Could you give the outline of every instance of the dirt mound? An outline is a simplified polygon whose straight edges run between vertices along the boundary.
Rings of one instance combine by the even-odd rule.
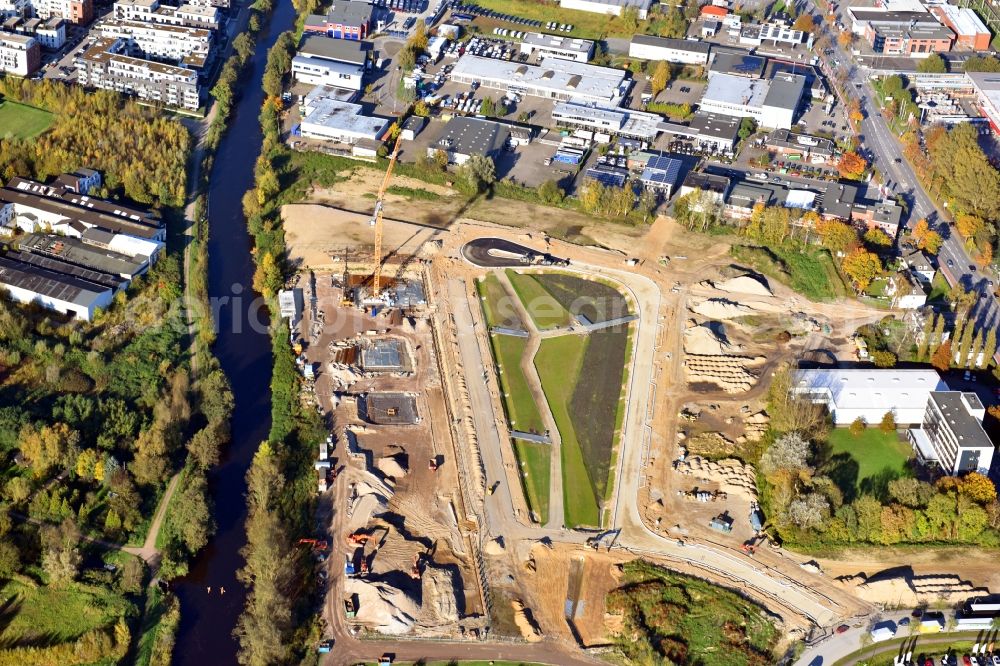
[[[933,604],[956,604],[972,596],[990,594],[987,588],[978,588],[954,575],[916,576],[898,575],[894,576],[876,575],[868,578],[862,573],[855,576],[840,577],[836,580],[866,602],[878,604],[890,604],[902,607],[912,607]]]
[[[751,465],[747,465],[736,459],[728,459],[713,461],[697,456],[690,456],[683,461],[677,462],[677,471],[686,475],[691,475],[700,480],[719,483],[726,492],[732,492],[743,495],[751,501],[757,501],[757,493],[755,479],[755,470]]]
[[[754,310],[742,304],[720,298],[709,298],[695,305],[691,309],[695,313],[711,319],[724,320],[750,315],[754,313]]]
[[[722,355],[730,352],[731,346],[722,334],[718,334],[707,324],[690,326],[684,332],[684,349],[687,354],[704,355]]]
[[[491,540],[484,546],[483,550],[487,555],[496,556],[502,555],[505,551],[504,545],[500,537]]]
[[[391,635],[399,635],[407,633],[413,628],[419,608],[414,600],[399,589],[385,583],[368,581],[355,578],[347,578],[344,582],[345,593],[358,596],[358,603],[356,621],[384,634]]]
[[[770,297],[774,295],[763,279],[748,274],[729,279],[724,281],[715,283],[715,288],[725,292],[747,294]]]
[[[514,613],[514,621],[521,633],[523,638],[529,642],[537,642],[541,640],[541,635],[536,625],[530,616],[522,601],[518,599],[513,599],[511,603]]]
[[[758,363],[758,359],[729,355],[701,355],[687,354],[685,369],[689,383],[710,383],[718,386],[727,393],[739,393],[747,391],[756,383],[758,377],[747,370],[748,366]]]
[[[424,572],[421,580],[422,592],[421,623],[426,624],[446,624],[457,622],[459,618],[458,605],[456,591],[460,588],[455,575],[450,569],[428,566]]]
[[[398,455],[394,456],[387,456],[379,459],[376,463],[376,468],[388,477],[398,480],[406,476],[407,470],[401,456]]]

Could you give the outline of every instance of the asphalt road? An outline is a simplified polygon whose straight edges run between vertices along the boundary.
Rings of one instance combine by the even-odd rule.
[[[909,214],[906,224],[911,228],[919,219],[927,219],[943,236],[944,242],[939,254],[940,264],[950,273],[952,278],[968,290],[975,289],[980,295],[973,312],[981,326],[994,326],[1000,323],[1000,305],[990,290],[987,277],[977,270],[972,270],[974,264],[965,248],[962,240],[943,219],[938,208],[922,188],[910,165],[903,156],[902,146],[881,114],[876,93],[870,84],[868,70],[853,65],[853,58],[841,48],[834,34],[828,32],[833,50],[832,58],[848,68],[846,95],[860,97],[865,118],[861,126],[861,139],[864,146],[874,153],[874,163],[895,192],[903,194],[909,205]],[[832,72],[832,66],[827,59],[824,63],[824,72],[829,77]],[[805,3],[817,15],[823,14],[810,0]]]
[[[532,258],[540,256],[551,259],[551,256],[522,245],[503,239],[491,237],[483,237],[471,241],[464,245],[461,250],[464,258],[471,263],[477,266],[487,268],[517,267],[532,263],[529,261],[521,261],[522,257]]]

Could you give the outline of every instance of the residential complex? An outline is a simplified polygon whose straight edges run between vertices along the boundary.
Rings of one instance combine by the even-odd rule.
[[[23,18],[16,15],[3,21],[2,32],[33,37],[43,49],[58,50],[66,44],[66,20],[60,17],[54,17],[44,20],[36,18]]]
[[[118,38],[102,38],[96,40],[84,54],[77,67],[79,83],[86,86],[113,90],[134,96],[147,101],[160,103],[166,106],[191,110],[197,110],[200,106],[199,74],[195,69],[165,64],[128,55],[130,48],[129,40]]]
[[[117,0],[114,5],[113,16],[117,20],[136,21],[153,24],[183,26],[198,28],[215,29],[219,27],[221,16],[218,8],[211,5],[191,3],[187,3],[176,6],[162,6],[158,0]]]
[[[52,18],[61,18],[78,25],[85,25],[94,19],[94,0],[0,0],[0,18],[6,19],[12,17],[28,18],[33,17],[45,21]]]
[[[23,76],[27,76],[37,70],[41,61],[41,49],[39,44],[33,37],[5,32],[0,32],[0,72]]]

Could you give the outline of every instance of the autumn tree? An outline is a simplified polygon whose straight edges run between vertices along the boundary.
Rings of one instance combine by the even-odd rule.
[[[958,488],[960,493],[968,497],[979,504],[985,504],[993,501],[997,499],[997,491],[995,486],[991,480],[986,476],[977,472],[972,472],[962,478]]]
[[[917,67],[917,71],[921,73],[929,73],[942,74],[947,72],[947,64],[939,54],[935,53],[919,61]]]
[[[872,353],[872,359],[875,366],[881,368],[888,368],[895,367],[898,359],[895,353],[887,350],[877,350]]]
[[[267,298],[274,296],[281,288],[284,282],[281,270],[273,255],[269,251],[263,255],[255,270],[253,282],[253,288]]]
[[[867,429],[867,425],[862,417],[859,416],[850,424],[849,429],[850,434],[856,438],[861,436],[865,431]]]
[[[878,227],[874,227],[867,230],[864,235],[864,241],[871,246],[882,248],[886,248],[892,246],[892,240],[888,234]]]
[[[807,13],[803,13],[798,16],[793,24],[792,29],[804,32],[811,32],[816,29],[816,25],[813,16]]]
[[[936,350],[933,354],[931,359],[931,363],[933,367],[942,372],[946,371],[951,367],[952,357],[952,345],[951,338],[943,342]]]
[[[887,411],[883,416],[879,425],[880,430],[885,433],[890,433],[895,432],[897,426],[893,411]]]
[[[838,163],[838,170],[843,178],[857,180],[861,178],[867,168],[867,164],[863,158],[854,151],[850,151],[843,154]]]
[[[857,232],[853,226],[837,220],[821,220],[816,227],[818,233],[822,244],[833,253],[838,254],[845,253],[857,244],[858,240]]]
[[[79,440],[79,433],[72,431],[65,423],[58,423],[50,426],[46,425],[38,429],[29,425],[24,426],[18,438],[18,446],[30,466],[35,477],[40,478],[47,475],[50,470],[57,465],[75,462],[77,453],[76,447]]]
[[[997,349],[996,328],[992,326],[988,328],[982,351],[982,360],[979,366],[980,370],[987,367],[996,353]]]
[[[926,358],[932,335],[935,321],[938,315],[935,313],[925,315],[923,328],[917,345],[916,360],[921,361]]]
[[[855,284],[860,291],[866,289],[872,281],[882,273],[883,268],[880,260],[877,255],[862,248],[857,248],[845,257],[842,264],[844,272]]]
[[[985,223],[983,219],[975,215],[960,213],[955,218],[955,226],[961,236],[968,241],[976,238],[985,228]]]
[[[651,91],[654,97],[666,88],[671,72],[668,63],[664,61],[659,61],[656,65],[652,76],[650,80]]]

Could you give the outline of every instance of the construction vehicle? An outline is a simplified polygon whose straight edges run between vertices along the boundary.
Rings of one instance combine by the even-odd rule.
[[[381,289],[382,254],[383,232],[383,223],[382,218],[384,205],[383,201],[397,160],[402,140],[402,133],[400,133],[393,147],[385,174],[377,195],[373,214],[370,223],[375,229],[374,266],[372,297],[378,299]]]
[[[334,644],[334,640],[332,639],[321,641],[317,647],[317,653],[323,654],[330,653]]]
[[[378,659],[378,666],[391,666],[392,662],[392,656],[384,654]]]
[[[359,533],[348,534],[347,539],[348,545],[364,545],[369,540],[370,536],[366,534]]]
[[[348,598],[344,600],[345,618],[354,618],[356,615],[356,608],[354,602],[352,598]]]
[[[328,549],[329,545],[327,541],[323,540],[311,539],[303,538],[298,541],[297,544],[300,545],[308,544],[312,545],[314,549],[320,551],[324,551]]]
[[[369,572],[369,567],[367,559],[362,558],[361,562],[360,571],[360,575],[367,575]]]
[[[350,556],[345,555],[345,567],[344,572],[346,576],[351,577],[356,576],[356,569],[354,563],[350,557]]]
[[[431,457],[429,460],[429,469],[432,471],[436,472],[438,468],[438,461],[436,455],[435,457]]]

